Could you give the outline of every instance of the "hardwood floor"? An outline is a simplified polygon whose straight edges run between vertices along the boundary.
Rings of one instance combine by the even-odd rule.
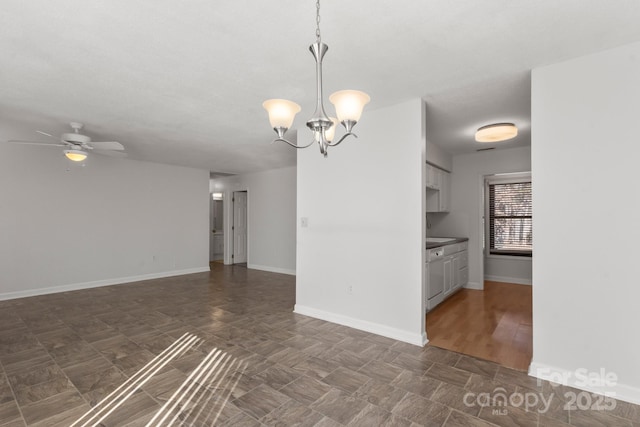
[[[155,427],[264,426],[408,426],[481,427],[496,426],[631,426],[640,424],[640,407],[619,401],[613,410],[565,410],[567,388],[558,389],[510,368],[429,345],[421,347],[293,313],[296,277],[213,263],[210,272],[5,301],[0,301],[0,427],[68,427],[80,418],[87,425],[139,427],[149,424]],[[546,408],[481,404],[475,397],[500,390],[512,393],[536,393],[553,403]]]
[[[431,345],[495,362],[504,366],[524,371],[528,369],[532,355],[532,286],[486,281],[484,291],[463,289],[427,314],[427,335]]]

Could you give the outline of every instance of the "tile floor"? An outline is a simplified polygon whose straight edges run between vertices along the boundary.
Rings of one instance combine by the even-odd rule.
[[[338,426],[342,425],[377,426],[640,426],[640,407],[619,401],[613,410],[565,410],[568,395],[577,390],[540,383],[523,373],[493,363],[430,346],[423,348],[292,313],[295,296],[295,277],[214,264],[211,273],[206,273],[0,302],[0,426],[63,426],[78,425],[125,426],[164,425],[187,426]],[[510,406],[490,406],[477,399],[483,392],[495,397],[501,391],[511,396],[552,398],[548,407],[531,399],[529,408],[514,400]]]

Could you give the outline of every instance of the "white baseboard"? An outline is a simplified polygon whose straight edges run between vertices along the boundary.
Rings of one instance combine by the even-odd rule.
[[[485,275],[485,280],[490,281],[519,284],[526,285],[532,285],[532,281],[531,279],[510,277],[500,276]]]
[[[483,290],[484,288],[483,283],[472,282],[468,282],[464,287],[466,289],[479,290]]]
[[[584,385],[584,381],[574,375],[574,372],[567,370],[538,363],[532,362],[529,367],[528,374],[533,377],[569,386],[592,393],[603,395],[605,392],[610,393],[613,398],[638,405],[640,405],[640,388],[630,386],[623,384],[617,384],[609,386],[605,390],[601,387],[590,387]]]
[[[296,271],[294,270],[275,267],[265,266],[253,264],[249,264],[248,263],[247,268],[265,271],[284,274],[292,275],[296,276]]]
[[[55,293],[72,291],[134,282],[162,278],[210,271],[210,267],[203,267],[178,270],[140,275],[110,279],[64,285],[5,293],[0,293],[0,300],[7,300]]]
[[[372,333],[419,346],[424,346],[428,341],[425,333],[419,334],[415,334],[402,330],[375,323],[317,309],[296,304],[294,308],[295,313],[316,318]]]

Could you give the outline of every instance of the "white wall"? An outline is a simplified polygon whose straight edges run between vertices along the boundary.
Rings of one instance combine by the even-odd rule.
[[[296,275],[296,166],[249,174],[238,175],[210,180],[210,192],[223,192],[225,197],[224,206],[225,213],[223,221],[225,230],[225,263],[231,263],[230,253],[232,233],[230,228],[232,224],[232,205],[231,200],[233,191],[248,191],[248,267],[263,270]]]
[[[640,204],[638,185],[638,164],[640,157],[640,142],[637,126],[640,110],[640,42],[534,70],[532,76],[532,146],[534,255],[533,274],[533,361],[530,371],[533,375],[548,377],[549,372],[572,373],[581,368],[597,373],[600,368],[618,375],[617,397],[640,404],[640,341],[638,337],[640,289],[638,278],[638,261],[640,257],[640,228],[637,223]]]
[[[453,156],[453,170],[451,176],[451,208],[449,213],[429,214],[429,221],[432,226],[428,233],[432,236],[453,237],[469,237],[469,288],[482,289],[485,277],[490,280],[501,280],[519,283],[531,283],[531,259],[511,259],[487,258],[486,269],[483,273],[482,227],[484,176],[500,173],[522,172],[531,170],[531,147],[518,147],[520,148],[500,149]]]
[[[337,147],[330,148],[328,157],[324,159],[317,148],[300,150],[298,154],[298,217],[308,217],[308,228],[298,227],[296,312],[343,324],[420,345],[424,339],[424,308],[422,302],[422,280],[424,256],[424,171],[426,142],[424,132],[424,105],[419,98],[390,107],[366,112],[354,130],[360,138],[347,140]]]
[[[451,154],[446,151],[437,144],[427,140],[426,151],[426,161],[440,168],[450,172],[453,166],[452,162],[452,158]]]
[[[532,259],[528,257],[500,256],[485,256],[484,261],[484,280],[530,285],[532,284]]]
[[[0,278],[0,299],[25,296],[208,270],[208,171],[92,155],[82,164],[73,164],[63,157],[60,149],[17,145],[2,143],[0,147]]]

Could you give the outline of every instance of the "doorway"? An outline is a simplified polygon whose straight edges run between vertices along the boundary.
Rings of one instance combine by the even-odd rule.
[[[232,264],[246,264],[248,259],[248,247],[247,243],[248,237],[247,233],[248,231],[247,219],[248,207],[248,196],[247,191],[235,191],[232,198],[233,208],[233,213],[232,215],[233,221],[231,229],[232,231]]]
[[[523,371],[528,369],[533,355],[531,266],[533,253],[532,242],[532,219],[531,172],[510,172],[485,175],[468,174],[467,179],[469,187],[478,183],[479,206],[475,207],[472,200],[466,207],[468,212],[478,212],[478,253],[483,255],[478,266],[481,273],[482,287],[471,283],[427,314],[426,325],[431,345],[492,361],[504,366]]]
[[[216,262],[223,263],[224,255],[224,224],[223,220],[224,214],[224,194],[220,192],[211,193],[210,206],[210,228],[211,232],[210,237],[210,262]]]

